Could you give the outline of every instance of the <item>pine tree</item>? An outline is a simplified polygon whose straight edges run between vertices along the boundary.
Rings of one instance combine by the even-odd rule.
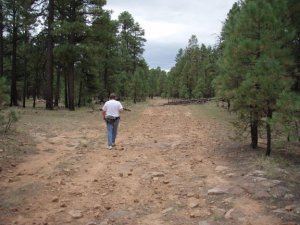
[[[288,0],[288,16],[291,22],[291,26],[294,28],[296,33],[292,42],[292,53],[294,57],[294,67],[291,71],[291,74],[295,82],[293,86],[293,90],[295,90],[299,95],[300,93],[300,2],[297,0]]]
[[[221,68],[225,73],[225,80],[223,77],[223,82],[226,90],[230,90],[234,105],[234,109],[239,113],[240,117],[250,125],[251,131],[251,144],[253,148],[257,147],[258,137],[258,127],[263,124],[263,118],[266,118],[267,144],[267,150],[266,154],[270,156],[271,148],[271,126],[270,122],[274,113],[277,109],[277,103],[283,92],[289,91],[290,87],[290,82],[286,79],[286,69],[290,65],[289,52],[289,48],[284,48],[292,39],[293,32],[287,32],[289,27],[284,14],[281,12],[286,12],[286,2],[282,0],[265,1],[253,0],[243,2],[240,11],[236,10],[233,18],[227,26],[232,28],[232,33],[225,35],[224,46],[224,51],[221,63]]]
[[[56,51],[60,58],[65,62],[66,66],[67,67],[63,69],[66,71],[65,86],[67,105],[70,110],[75,110],[75,83],[76,79],[75,75],[76,69],[75,64],[79,64],[82,57],[81,52],[86,48],[81,44],[88,36],[89,26],[87,26],[95,20],[94,14],[97,16],[99,11],[101,11],[102,7],[106,2],[102,0],[95,1],[89,0],[68,0],[63,2],[61,1],[57,2],[57,8],[60,14],[59,20],[57,22],[57,26],[56,32],[58,36],[62,39],[61,43]]]
[[[133,17],[129,12],[125,11],[120,14],[118,18],[119,26],[119,35],[118,35],[121,53],[122,65],[122,70],[124,70],[129,74],[134,74],[137,68],[141,63],[143,61],[142,54],[144,51],[144,44],[146,40],[144,37],[145,33],[143,29],[140,27],[139,23],[135,22]]]
[[[52,110],[53,108],[53,75],[54,67],[53,60],[54,62],[53,56],[53,52],[54,44],[53,37],[54,17],[54,0],[48,0],[48,17],[47,32],[48,30],[47,37],[47,55],[46,76],[46,85],[45,89],[46,105],[46,109]]]
[[[3,36],[4,28],[3,11],[3,3],[4,2],[0,1],[0,77],[4,76],[4,64],[3,66],[4,60],[4,40]]]
[[[90,46],[93,53],[93,61],[95,61],[96,68],[99,78],[99,82],[101,85],[101,89],[99,85],[98,93],[104,93],[98,97],[104,98],[106,97],[117,88],[115,84],[117,78],[113,75],[119,72],[119,61],[118,54],[117,31],[117,21],[111,20],[110,13],[106,11],[102,11],[99,15],[94,21],[91,30]]]

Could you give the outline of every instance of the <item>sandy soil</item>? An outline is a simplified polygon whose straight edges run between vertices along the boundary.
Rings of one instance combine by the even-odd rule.
[[[117,145],[111,152],[106,148],[105,125],[99,118],[99,113],[90,114],[68,125],[60,124],[52,125],[50,120],[48,126],[36,128],[35,123],[25,124],[32,139],[26,141],[36,149],[36,153],[25,156],[20,163],[11,164],[10,169],[4,168],[0,174],[0,225],[23,224],[59,225],[64,224],[81,225],[106,225],[111,224],[120,225],[124,224],[135,225],[227,225],[231,224],[252,225],[270,225],[297,224],[297,206],[288,201],[283,207],[283,213],[293,212],[295,216],[288,219],[273,211],[281,207],[270,203],[274,197],[264,190],[281,187],[278,182],[265,178],[262,171],[246,171],[226,159],[226,154],[218,154],[218,151],[229,147],[232,142],[227,136],[228,131],[224,125],[213,119],[195,117],[189,106],[160,106],[155,103],[145,108],[136,120],[128,120],[125,113],[121,121]],[[287,196],[289,193],[287,189],[282,195]]]

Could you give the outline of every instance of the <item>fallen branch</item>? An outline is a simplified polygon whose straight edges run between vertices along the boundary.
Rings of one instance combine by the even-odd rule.
[[[124,111],[132,111],[132,110],[127,108],[123,108]],[[100,110],[101,111],[103,111],[101,107]]]
[[[216,99],[210,98],[202,98],[198,99],[178,99],[170,101],[168,101],[168,103],[163,104],[165,105],[179,105],[196,104],[203,104],[210,101],[214,100]]]

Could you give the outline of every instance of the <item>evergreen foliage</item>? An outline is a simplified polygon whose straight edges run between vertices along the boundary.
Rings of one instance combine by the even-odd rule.
[[[121,97],[128,98],[132,96],[131,88],[135,72],[139,68],[143,68],[146,78],[148,73],[148,68],[143,58],[144,46],[144,31],[128,11],[121,13],[118,20],[112,20],[110,11],[103,9],[106,0],[76,0],[54,1],[27,0],[17,1],[1,1],[1,52],[0,56],[1,68],[1,76],[5,76],[11,84],[10,91],[10,105],[18,105],[21,99],[25,108],[27,99],[32,98],[34,108],[37,100],[41,98],[46,100],[46,109],[51,109],[64,103],[65,107],[74,110],[76,106],[84,106],[96,98],[103,101],[112,92],[120,92]],[[120,87],[126,84],[125,88]],[[143,82],[147,82],[147,77]]]
[[[186,47],[179,50],[175,58],[175,66],[167,73],[160,68],[150,69],[144,59],[145,31],[129,12],[123,11],[115,21],[111,17],[111,12],[102,8],[106,5],[106,0],[66,0],[60,1],[46,0],[1,0],[0,8],[0,104],[21,105],[26,108],[26,101],[31,98],[35,108],[37,99],[46,99],[46,110],[63,105],[70,110],[90,104],[96,99],[104,102],[111,92],[116,92],[121,99],[130,99],[136,102],[157,96],[188,99],[217,97],[227,102],[231,110],[236,112],[239,119],[236,124],[243,131],[250,132],[252,148],[257,148],[260,130],[267,138],[267,156],[271,151],[272,130],[282,126],[290,140],[299,140],[300,114],[300,5],[298,0],[242,0],[235,3],[229,12],[223,26],[219,42],[216,46],[210,46],[200,43],[195,35],[191,36]]]
[[[284,12],[287,12],[287,6],[286,1],[280,0],[269,1],[247,0],[235,4],[229,14],[223,28],[222,39],[222,54],[219,60],[219,66],[220,74],[215,81],[218,95],[232,102],[233,110],[237,112],[241,123],[245,124],[250,127],[251,139],[251,146],[256,149],[258,142],[258,131],[261,126],[266,126],[267,144],[267,150],[266,155],[270,155],[271,149],[271,127],[274,122],[273,113],[284,113],[279,105],[286,93],[290,93],[292,86],[292,79],[288,72],[293,64],[293,60],[290,47],[294,37],[294,33]]]
[[[210,46],[206,46],[203,44],[199,46],[197,37],[194,35],[192,35],[189,41],[188,45],[185,50],[180,49],[176,57],[176,64],[170,71],[168,75],[168,82],[170,86],[168,93],[169,97],[192,99],[190,98],[195,98],[204,97],[209,98],[214,96],[213,81],[217,73],[216,69],[217,55],[218,49]]]

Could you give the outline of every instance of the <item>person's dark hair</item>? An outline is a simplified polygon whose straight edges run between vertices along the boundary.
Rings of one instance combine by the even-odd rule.
[[[115,93],[111,93],[109,97],[109,99],[116,99],[116,94]]]

